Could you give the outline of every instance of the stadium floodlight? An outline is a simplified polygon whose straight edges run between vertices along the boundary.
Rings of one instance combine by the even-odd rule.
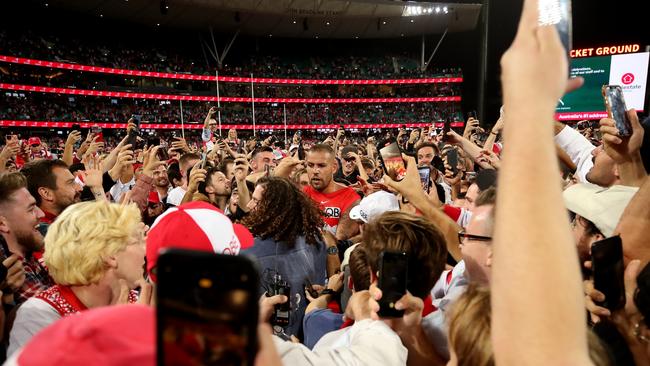
[[[444,8],[443,6],[443,11],[446,15],[448,12],[448,7],[446,6]]]
[[[440,13],[441,9],[440,7],[436,7],[435,10],[436,13]]]

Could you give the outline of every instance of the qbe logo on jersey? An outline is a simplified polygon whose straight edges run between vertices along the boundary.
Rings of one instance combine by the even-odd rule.
[[[324,207],[325,217],[330,218],[340,218],[341,212],[340,208],[338,207]]]

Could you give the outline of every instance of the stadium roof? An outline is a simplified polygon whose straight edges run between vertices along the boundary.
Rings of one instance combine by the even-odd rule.
[[[211,27],[218,32],[233,33],[238,30],[243,34],[270,37],[305,38],[392,38],[441,33],[446,29],[451,32],[472,30],[476,27],[482,4],[455,1],[447,2],[422,2],[387,0],[355,0],[351,1],[333,0],[127,0],[45,0],[49,7],[76,11],[90,15],[110,19],[117,19],[154,26],[204,29]]]

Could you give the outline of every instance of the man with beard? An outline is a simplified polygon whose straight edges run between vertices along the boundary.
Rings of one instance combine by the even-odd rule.
[[[30,194],[35,198],[37,206],[43,211],[44,216],[40,218],[40,222],[50,225],[62,211],[69,206],[80,201],[82,188],[75,180],[74,175],[70,172],[66,163],[61,160],[36,160],[26,164],[21,171],[27,179],[27,184]]]
[[[166,202],[167,197],[170,183],[168,177],[167,172],[167,168],[166,163],[157,167],[153,172],[153,189],[157,192],[160,202]]]
[[[226,178],[225,174],[216,167],[210,167],[207,169],[202,169],[197,165],[190,171],[188,189],[183,199],[182,203],[197,201],[201,201],[210,203],[222,210],[225,210],[231,193],[231,182]]]
[[[320,144],[312,147],[307,155],[306,162],[310,185],[304,188],[304,192],[313,200],[324,213],[325,228],[331,232],[336,234],[336,238],[340,240],[347,239],[358,232],[358,227],[354,220],[349,219],[349,210],[358,203],[360,199],[359,195],[351,188],[340,184],[334,181],[334,175],[338,168],[338,164],[336,160],[334,151],[328,145]]]
[[[19,173],[0,174],[0,261],[7,269],[7,278],[0,285],[0,289],[3,293],[3,303],[7,304],[12,302],[5,296],[13,294],[13,303],[19,304],[43,290],[54,284],[47,271],[32,254],[41,251],[43,247],[43,236],[38,229],[39,221],[44,215],[27,189],[27,182],[23,174]]]

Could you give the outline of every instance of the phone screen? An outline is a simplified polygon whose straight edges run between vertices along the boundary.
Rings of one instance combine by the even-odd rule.
[[[102,128],[98,126],[94,126],[89,130],[96,136],[98,136],[97,140],[95,141],[100,142],[104,142],[103,131],[102,133]]]
[[[228,256],[211,253],[173,249],[160,254],[156,270],[158,278],[157,295],[157,319],[158,365],[176,365],[180,364],[201,365],[253,365],[257,349],[258,298],[259,280],[254,264],[244,256]]]
[[[624,136],[624,137],[632,135],[632,126],[626,112],[627,110],[622,89],[619,85],[605,85],[602,89],[606,107],[609,117],[614,120],[620,136]]]
[[[605,295],[605,300],[602,304],[602,306],[611,310],[622,308],[625,304],[624,269],[622,243],[620,236],[614,236],[593,243],[591,249],[593,279],[594,281],[594,287]]]
[[[543,26],[554,25],[557,29],[563,46],[568,54],[572,48],[572,17],[571,0],[540,0],[538,4],[538,25]]]
[[[448,138],[447,133],[450,132],[450,123],[447,119],[447,121],[445,121],[443,125],[442,136],[442,141],[445,142],[446,142]]]
[[[384,147],[379,150],[380,156],[382,160],[382,164],[384,168],[384,172],[392,179],[396,181],[402,180],[406,175],[406,165],[401,155],[401,151],[399,147],[396,142],[393,142],[388,145]]]
[[[380,309],[378,314],[383,317],[401,317],[404,311],[395,309],[395,303],[406,293],[408,266],[408,257],[406,253],[402,252],[391,252],[384,251],[380,255],[378,282],[378,286],[382,291],[382,297],[379,301]]]
[[[431,181],[430,183],[431,168],[427,166],[423,167],[419,167],[418,170],[422,187],[425,192],[429,193],[430,187]]]
[[[306,160],[305,159],[305,152],[303,147],[302,142],[300,142],[298,148],[298,159],[302,161]]]
[[[136,114],[135,113],[132,117],[136,125],[136,129],[140,129],[141,120],[141,116]]]

